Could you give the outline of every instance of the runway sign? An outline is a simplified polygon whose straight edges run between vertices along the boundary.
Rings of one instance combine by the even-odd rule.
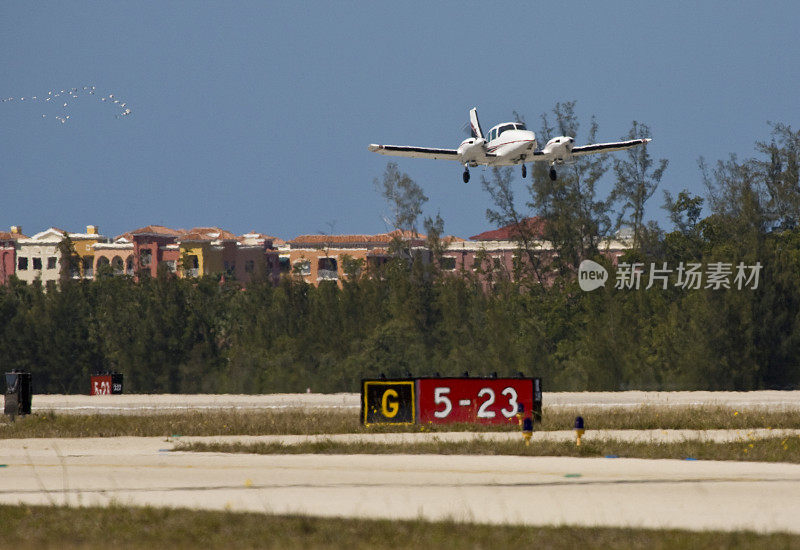
[[[106,373],[100,374],[92,375],[90,381],[90,395],[98,395],[121,394],[123,393],[123,375],[119,373]]]
[[[415,380],[405,379],[407,380],[362,380],[362,392],[361,396],[362,404],[362,424],[412,424],[416,421]]]
[[[458,423],[503,424],[516,421],[519,404],[523,405],[526,417],[531,417],[534,422],[541,422],[542,401],[541,378],[419,378],[414,379],[380,380],[362,380],[361,404],[362,412],[361,422],[365,424],[439,424]]]
[[[524,406],[525,416],[530,416],[537,422],[541,420],[541,378],[419,378],[417,382],[418,406],[418,422],[422,424],[470,423],[489,424],[504,424],[515,421],[519,403]]]

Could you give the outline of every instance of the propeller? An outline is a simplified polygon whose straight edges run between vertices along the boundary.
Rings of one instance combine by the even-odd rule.
[[[483,133],[481,129],[480,124],[478,119],[477,108],[472,108],[470,111],[470,125],[473,138],[474,137],[477,139],[484,137]]]

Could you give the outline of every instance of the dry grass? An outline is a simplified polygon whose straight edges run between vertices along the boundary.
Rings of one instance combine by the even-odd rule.
[[[179,443],[174,450],[183,451],[269,454],[411,454],[478,455],[553,456],[588,457],[613,457],[655,459],[677,459],[722,460],[800,463],[800,437],[774,437],[761,439],[747,439],[743,441],[718,443],[691,440],[663,443],[626,442],[612,439],[597,441],[586,441],[579,447],[572,442],[537,441],[526,447],[521,440],[497,442],[478,438],[464,442],[441,441],[393,444],[369,442],[339,442],[328,439],[294,444],[270,443]]]
[[[346,433],[374,433],[419,431],[420,426],[361,426],[357,411],[244,411],[231,410],[174,412],[161,414],[143,415],[106,414],[78,415],[39,413],[20,418],[11,424],[6,417],[0,417],[0,438],[57,437],[87,437],[201,435],[304,435]],[[662,407],[643,406],[635,408],[545,408],[542,423],[535,428],[543,431],[571,429],[576,415],[584,416],[587,429],[700,429],[800,428],[800,410],[733,409],[726,407],[710,406]],[[425,426],[428,431],[491,431],[518,430],[516,419],[503,426],[484,426],[468,424],[435,425]]]
[[[2,546],[8,548],[57,548],[61,549],[84,548],[195,548],[368,549],[372,550],[405,548],[470,549],[523,548],[627,548],[653,550],[677,548],[717,549],[742,548],[800,548],[800,536],[788,534],[761,534],[750,532],[696,532],[676,530],[564,527],[534,527],[499,525],[477,525],[451,521],[437,522],[322,518],[156,508],[70,508],[20,505],[16,506],[0,506],[0,523],[3,527]]]

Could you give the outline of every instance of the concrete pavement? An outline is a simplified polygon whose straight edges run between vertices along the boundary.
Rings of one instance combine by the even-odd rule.
[[[240,410],[284,410],[299,409],[316,410],[320,409],[356,411],[360,408],[360,395],[355,393],[321,394],[297,394],[231,395],[161,395],[131,394],[96,396],[82,395],[51,395],[37,394],[33,396],[32,406],[34,412],[54,411],[58,413],[81,414],[148,414],[162,412],[231,409]],[[569,407],[592,408],[651,406],[684,406],[688,405],[723,406],[739,408],[768,407],[773,410],[800,409],[800,391],[714,392],[653,392],[630,391],[626,392],[543,392],[543,407]]]
[[[173,445],[164,438],[117,438],[0,440],[0,502],[83,505],[106,504],[166,506],[351,517],[453,519],[475,522],[541,525],[564,524],[634,527],[774,531],[800,532],[800,465],[703,461],[487,456],[389,455],[259,455],[169,452]]]

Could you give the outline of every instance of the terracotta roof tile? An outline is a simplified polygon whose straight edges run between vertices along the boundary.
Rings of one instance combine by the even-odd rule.
[[[291,244],[327,245],[344,244],[365,244],[363,245],[387,244],[397,237],[404,239],[411,239],[419,241],[425,240],[426,236],[421,234],[415,234],[409,231],[394,230],[388,233],[373,235],[360,234],[354,235],[301,235],[287,242]]]
[[[543,236],[544,226],[544,220],[538,217],[530,217],[522,220],[519,227],[514,224],[507,225],[498,229],[484,232],[470,237],[471,240],[480,241],[497,241],[512,240],[520,234],[520,228],[531,232],[534,237],[539,238]]]
[[[20,233],[0,232],[0,240],[4,241],[21,239],[22,238],[29,238],[25,235]]]
[[[182,237],[184,240],[237,240],[237,236],[230,232],[217,227],[194,227],[187,234]],[[201,239],[191,238],[193,239],[188,239],[186,235],[200,235],[205,237]]]
[[[119,236],[124,236],[141,234],[151,234],[175,237],[182,235],[183,231],[173,229],[158,225],[150,225],[125,233]]]

